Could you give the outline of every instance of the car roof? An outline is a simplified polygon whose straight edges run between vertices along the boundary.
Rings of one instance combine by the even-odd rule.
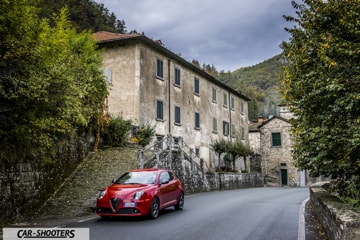
[[[137,169],[129,170],[129,172],[152,172],[167,171],[172,171],[167,169],[151,168],[146,168],[144,169]]]

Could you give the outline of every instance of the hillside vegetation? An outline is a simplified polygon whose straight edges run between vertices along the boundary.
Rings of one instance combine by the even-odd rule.
[[[284,60],[281,53],[261,63],[248,67],[240,68],[232,72],[226,72],[228,73],[220,72],[218,75],[218,79],[233,88],[239,91],[252,100],[249,103],[249,121],[256,121],[259,116],[267,117],[270,115],[278,115],[278,106],[282,101],[278,89],[279,83],[278,79],[281,73],[282,69],[286,62]]]

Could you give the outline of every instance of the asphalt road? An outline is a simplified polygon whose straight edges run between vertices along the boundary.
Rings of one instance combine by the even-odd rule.
[[[186,239],[187,240],[217,240],[221,239],[254,240],[294,240],[298,239],[299,225],[299,210],[303,201],[309,197],[309,193],[308,188],[299,188],[283,187],[273,188],[254,188],[216,192],[201,193],[187,196],[185,198],[185,205],[183,211],[177,211],[172,208],[162,211],[158,219],[152,220],[145,218],[119,218],[108,220],[104,220],[96,216],[84,220],[80,222],[69,224],[61,227],[83,227],[90,228],[90,240],[124,239],[167,240],[167,239],[176,240]]]

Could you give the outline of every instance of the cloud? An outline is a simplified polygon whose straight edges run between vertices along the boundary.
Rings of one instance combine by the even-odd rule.
[[[123,0],[98,0],[97,2],[104,3],[105,7],[116,14],[117,18],[125,21],[128,31],[135,29],[153,39],[161,39],[167,48],[176,53],[180,53],[182,57],[189,61],[196,59],[202,63],[215,65],[218,70],[234,70],[240,67],[254,65],[281,53],[279,45],[282,41],[286,41],[289,37],[284,28],[287,24],[281,15],[293,15],[294,10],[291,5],[291,0],[206,0],[137,0],[133,1]]]

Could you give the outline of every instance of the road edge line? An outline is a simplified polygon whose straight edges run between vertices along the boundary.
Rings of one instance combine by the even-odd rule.
[[[305,240],[305,208],[306,204],[309,200],[311,198],[307,197],[301,204],[299,210],[299,219],[298,236],[298,240]]]

